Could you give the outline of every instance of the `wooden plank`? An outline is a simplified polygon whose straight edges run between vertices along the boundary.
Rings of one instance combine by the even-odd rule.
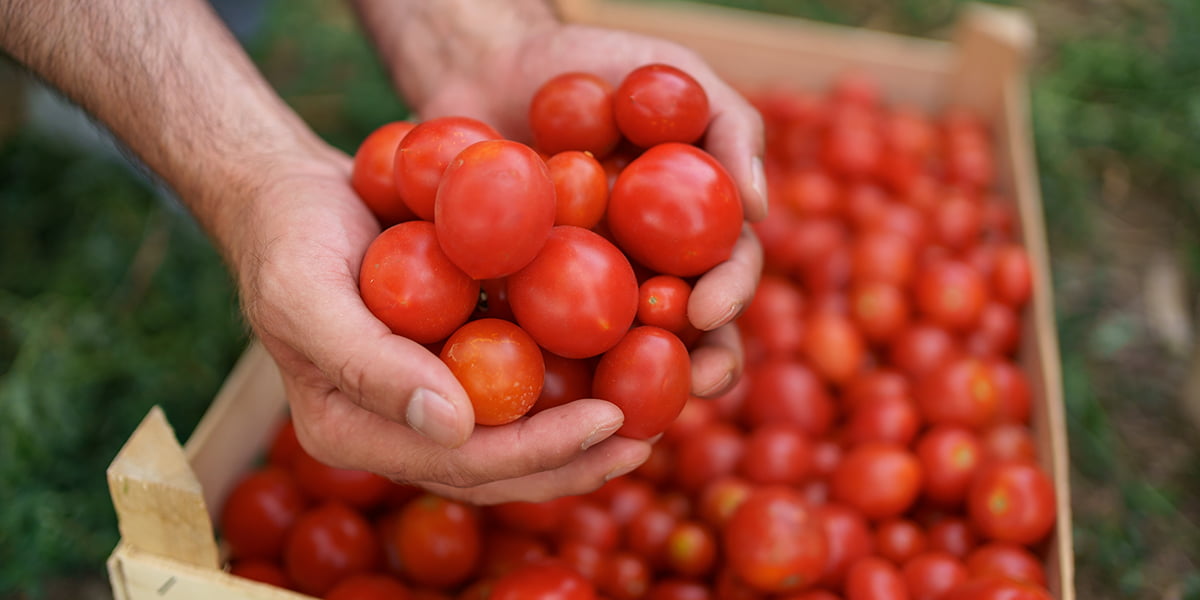
[[[134,548],[189,564],[214,568],[219,564],[213,529],[200,484],[191,469],[176,438],[161,409],[156,406],[148,414],[109,466],[107,473],[110,492],[124,543]]]
[[[182,562],[174,561],[121,544],[107,562],[115,600],[233,600],[311,600],[310,596],[236,576],[215,568],[203,568]]]

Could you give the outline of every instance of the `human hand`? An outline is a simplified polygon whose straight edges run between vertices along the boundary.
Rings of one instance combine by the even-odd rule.
[[[501,427],[473,427],[474,415],[466,393],[440,359],[418,343],[395,335],[365,308],[357,288],[359,265],[367,246],[379,232],[379,225],[349,186],[349,158],[324,147],[313,156],[292,157],[263,172],[263,181],[239,222],[233,258],[247,318],[280,367],[298,437],[309,452],[330,465],[374,471],[395,480],[413,483],[449,497],[482,504],[516,500],[534,501],[590,491],[611,477],[638,466],[649,454],[649,443],[612,436],[624,420],[616,406],[599,400],[580,400]]]

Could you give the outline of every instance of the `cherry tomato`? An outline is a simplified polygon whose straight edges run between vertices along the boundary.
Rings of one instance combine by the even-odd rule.
[[[1037,462],[1037,449],[1030,430],[1026,425],[1012,423],[1002,423],[989,428],[982,433],[981,438],[984,460],[989,461],[1020,461],[1033,463]]]
[[[946,259],[937,261],[920,269],[916,282],[916,305],[918,310],[936,323],[955,331],[966,331],[976,326],[986,300],[987,290],[984,280],[975,269],[966,263],[956,260]]]
[[[682,339],[693,336],[699,333],[687,318],[687,307],[692,289],[691,285],[681,278],[669,275],[657,275],[642,282],[639,288],[639,300],[637,314],[637,319],[641,324],[656,326],[671,332]]]
[[[689,144],[695,142],[703,135],[710,119],[708,98],[702,86],[686,72],[666,64],[650,64],[639,67],[627,74],[614,94],[613,111],[619,129],[623,135],[636,145],[647,148],[663,143],[674,142]]]
[[[887,560],[873,556],[868,556],[853,563],[848,569],[844,589],[844,597],[848,600],[908,600],[907,586],[899,569]]]
[[[566,565],[559,562],[549,561],[524,566],[496,580],[492,589],[491,600],[527,600],[531,598],[561,600],[592,600],[596,598],[595,587],[581,575]]]
[[[597,589],[615,600],[636,600],[642,598],[650,587],[652,576],[649,566],[642,558],[635,554],[625,551],[618,551],[613,553],[602,556],[597,584]]]
[[[719,529],[723,527],[733,513],[748,496],[755,486],[741,478],[731,475],[725,475],[714,479],[703,484],[698,494],[696,510],[701,519],[711,526]]]
[[[924,530],[915,522],[909,519],[897,517],[885,520],[877,525],[874,535],[876,553],[880,556],[887,559],[897,566],[902,566],[911,559],[926,550],[927,542]]]
[[[1016,351],[1020,338],[1020,319],[1015,309],[998,301],[988,301],[983,308],[976,328],[968,333],[964,343],[967,349],[972,355],[987,357],[999,357],[1010,356]]]
[[[514,323],[499,319],[481,319],[466,323],[446,340],[440,355],[442,360],[466,390],[473,406],[476,423],[484,425],[503,425],[514,421],[529,412],[541,394],[545,370],[541,350],[531,336]]]
[[[1027,583],[991,576],[973,577],[952,588],[942,596],[942,600],[1051,600],[1052,596],[1044,587]]]
[[[757,590],[768,593],[791,592],[814,586],[823,573],[828,555],[827,542],[821,522],[812,509],[795,490],[781,486],[769,486],[756,490],[738,507],[724,527],[723,537],[727,563],[738,577]]]
[[[230,562],[229,573],[233,575],[281,588],[290,589],[294,586],[280,565],[273,560],[259,559],[236,559]]]
[[[416,216],[398,195],[395,180],[395,155],[400,142],[417,124],[406,121],[397,121],[380,126],[366,137],[355,152],[351,177],[351,186],[384,227],[412,219]]]
[[[319,501],[339,501],[361,511],[367,511],[376,507],[383,501],[393,484],[387,479],[369,471],[336,468],[325,464],[303,451],[293,462],[293,473],[298,484],[305,494]]]
[[[560,541],[575,540],[605,552],[610,552],[617,547],[620,533],[618,524],[614,516],[597,503],[589,501],[583,501],[574,504],[565,514],[558,537]]]
[[[514,530],[540,534],[547,534],[558,530],[571,506],[578,502],[580,498],[573,496],[566,496],[541,502],[514,502],[498,504],[487,508],[490,515],[501,524]]]
[[[637,281],[631,265],[619,249],[594,232],[574,226],[554,227],[542,250],[528,266],[508,278],[509,300],[518,323],[546,350],[570,358],[584,358],[597,355],[611,348],[624,337],[635,317],[637,308]],[[571,273],[571,278],[564,278],[562,273]]]
[[[1045,538],[1053,528],[1056,516],[1054,485],[1042,469],[1036,465],[1024,462],[998,462],[983,468],[973,481],[968,492],[967,509],[970,521],[986,539],[1031,545]]]
[[[857,107],[851,108],[847,107],[836,114],[827,125],[822,142],[822,160],[826,167],[839,176],[852,179],[869,177],[878,170],[884,151],[883,140],[879,133],[876,117],[871,111]]]
[[[935,242],[954,251],[961,251],[978,240],[982,230],[984,208],[982,202],[960,190],[951,192],[934,206],[931,217],[932,232]]]
[[[816,514],[821,522],[827,542],[827,559],[820,582],[824,586],[840,590],[848,567],[860,558],[871,555],[875,549],[875,545],[868,522],[857,510],[839,503],[827,503],[815,507]]]
[[[220,526],[223,537],[230,548],[231,555],[236,558],[274,559],[280,555],[288,531],[305,509],[306,499],[299,485],[289,472],[279,467],[267,467],[252,472],[237,483],[226,500],[220,516]]]
[[[983,459],[983,450],[977,435],[967,428],[951,425],[940,425],[927,430],[916,443],[915,450],[924,474],[922,494],[925,498],[940,506],[957,506],[964,500],[971,481]]]
[[[729,258],[741,231],[742,209],[737,189],[728,173],[713,157],[697,147],[678,143],[666,143],[652,147],[628,165],[620,174],[611,192],[608,205],[607,222],[619,246],[635,261],[660,273],[688,277],[701,274]]]
[[[550,154],[572,150],[589,152],[598,158],[607,157],[619,143],[620,135],[613,112],[613,87],[605,80],[591,73],[579,72],[567,72],[554,77],[542,85],[532,97],[529,112],[529,121],[536,148]]]
[[[961,353],[956,338],[945,328],[927,321],[918,321],[910,324],[894,337],[888,351],[890,362],[908,375],[919,378]]]
[[[550,550],[545,542],[531,534],[493,528],[485,528],[478,577],[486,579],[502,576],[525,565],[542,561],[550,556]]]
[[[844,388],[841,395],[842,405],[846,411],[853,411],[859,403],[873,397],[888,397],[911,398],[911,386],[908,378],[897,370],[885,367],[878,367],[859,372]]]
[[[900,396],[877,396],[864,399],[855,404],[845,428],[845,439],[852,444],[873,441],[890,442],[907,446],[915,437],[922,424],[921,416],[915,404],[911,399]]]
[[[394,333],[424,344],[441,341],[465,322],[475,308],[479,297],[479,284],[450,261],[439,245],[433,223],[410,221],[389,228],[372,241],[364,255],[359,277],[360,293],[367,308]]]
[[[943,517],[927,527],[928,549],[932,551],[944,551],[963,560],[977,544],[977,538],[970,524],[956,513],[955,515]]]
[[[352,575],[342,580],[324,596],[324,600],[408,600],[412,597],[409,588],[393,576],[379,573],[365,574]]]
[[[433,222],[435,214],[435,199],[443,174],[450,163],[462,150],[479,141],[503,139],[501,135],[486,123],[467,117],[450,116],[431,119],[417,125],[401,141],[395,153],[395,182],[397,193],[411,211],[424,220]]]
[[[593,380],[593,396],[611,402],[621,409],[624,415],[624,422],[617,434],[636,439],[646,439],[662,433],[681,411],[689,396],[691,381],[690,359],[685,346],[675,335],[661,328],[650,326],[640,326],[633,329],[601,357],[596,367]]]
[[[804,354],[817,372],[827,380],[839,385],[847,383],[862,367],[866,358],[866,345],[861,332],[848,317],[826,312],[812,315],[808,319],[803,346]]]
[[[713,531],[706,525],[694,520],[686,520],[677,523],[668,535],[665,544],[665,562],[669,570],[679,575],[687,577],[702,577],[708,573],[717,560],[717,540]]]
[[[565,540],[557,546],[557,558],[583,577],[589,582],[593,584],[598,581],[601,575],[601,566],[606,552],[577,540]]]
[[[784,205],[801,217],[837,216],[841,210],[840,193],[837,182],[824,171],[809,168],[790,172],[784,175],[776,188]]]
[[[919,494],[922,475],[920,464],[910,451],[899,445],[882,442],[867,442],[853,447],[843,458],[833,475],[832,490],[835,498],[856,508],[870,519],[879,520],[900,515],[911,506]]]
[[[987,363],[970,357],[962,357],[945,363],[934,369],[920,381],[917,391],[917,398],[923,415],[929,423],[955,425],[979,429],[996,421],[999,410],[999,399],[992,375]]]
[[[1021,308],[1027,302],[1031,295],[1032,285],[1032,270],[1027,253],[1020,245],[1010,244],[997,249],[991,280],[992,289],[997,299],[1016,308]]]
[[[718,421],[698,431],[691,437],[680,442],[676,451],[677,463],[675,478],[677,487],[686,492],[694,492],[699,490],[708,482],[723,476],[734,474],[744,451],[744,438],[737,428],[728,423]]]
[[[855,285],[851,290],[849,295],[850,315],[866,340],[876,344],[886,344],[902,330],[909,320],[909,300],[903,289],[893,284],[882,282],[868,282]]]
[[[287,469],[290,469],[294,460],[303,450],[296,435],[293,421],[288,417],[279,426],[272,438],[271,444],[268,450],[267,459],[269,464]]]
[[[481,527],[474,508],[458,502],[430,494],[426,494],[411,501],[387,521],[383,529],[383,543],[392,571],[419,585],[437,588],[448,588],[463,583],[478,566],[482,551]]]
[[[708,600],[712,599],[712,594],[706,585],[697,581],[686,579],[658,579],[647,592],[644,600]]]
[[[902,574],[911,599],[915,600],[938,600],[950,590],[968,579],[968,571],[960,559],[947,553],[934,551],[920,554],[912,558],[902,566]]]
[[[560,152],[550,157],[546,162],[547,169],[554,184],[555,194],[555,225],[573,225],[589,229],[595,227],[603,218],[607,204],[609,188],[605,171],[601,165],[591,154],[574,150]]]
[[[379,545],[370,524],[359,512],[337,501],[322,504],[308,510],[298,518],[288,532],[283,551],[283,562],[286,573],[300,592],[320,596],[342,580],[353,575],[372,571],[377,565],[379,557]]]
[[[748,380],[750,388],[741,408],[743,420],[750,426],[779,422],[792,423],[800,426],[804,431],[813,436],[819,436],[827,432],[833,424],[835,408],[831,396],[822,379],[806,364],[795,359],[775,358],[750,368],[744,378]]]
[[[966,557],[966,568],[971,578],[996,576],[1041,586],[1047,585],[1045,571],[1039,559],[1027,548],[1018,544],[1003,542],[990,542],[974,548]]]
[[[555,186],[544,161],[531,149],[521,143],[505,140],[486,140],[470,145],[454,157],[445,170],[436,195],[434,224],[440,246],[451,261],[474,279],[490,279],[508,276],[530,263],[541,249],[555,221]]]
[[[746,437],[744,450],[738,472],[752,483],[798,485],[812,472],[813,445],[809,437],[800,426],[790,423],[767,423],[754,428]]]
[[[997,412],[997,417],[1000,421],[1018,423],[1028,423],[1031,409],[1031,390],[1027,376],[1019,366],[1008,360],[995,359],[987,361],[992,381],[995,387],[998,401]]]
[[[796,354],[802,348],[804,329],[804,297],[799,288],[789,279],[779,275],[763,274],[752,300],[738,320],[739,330],[743,335],[747,355],[755,362],[770,356],[784,356]]]
[[[916,255],[914,243],[907,237],[898,233],[880,230],[864,232],[855,238],[851,245],[852,263],[852,279],[858,284],[875,282],[892,284],[898,286],[906,286],[911,282],[916,271]]]
[[[564,358],[543,349],[542,354],[545,370],[541,394],[528,414],[532,414],[579,399],[590,397],[591,393],[594,366],[588,360]]]

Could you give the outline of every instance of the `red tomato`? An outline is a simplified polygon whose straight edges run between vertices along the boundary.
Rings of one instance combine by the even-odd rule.
[[[721,529],[736,509],[749,495],[754,488],[750,483],[736,476],[726,475],[714,479],[702,485],[696,500],[696,511],[702,520],[715,528]]]
[[[883,282],[868,282],[855,285],[851,290],[849,296],[850,314],[865,338],[872,343],[885,344],[902,331],[909,319],[909,305],[908,298],[903,289],[896,285]]]
[[[619,130],[634,144],[647,148],[667,142],[692,143],[697,141],[707,128],[710,117],[708,97],[698,82],[688,74],[674,67],[663,64],[650,64],[639,67],[627,74],[614,94],[614,114]]]
[[[917,391],[917,399],[925,419],[932,424],[945,424],[980,429],[996,421],[999,410],[999,400],[996,386],[987,363],[974,358],[963,357],[949,361],[933,370],[920,381]]]
[[[549,600],[594,600],[596,596],[594,587],[581,575],[566,565],[552,561],[527,565],[512,572],[496,580],[490,596],[491,600],[527,600],[535,598]]]
[[[574,504],[564,515],[558,537],[560,541],[574,540],[606,552],[612,551],[617,547],[620,532],[618,524],[612,514],[595,502],[585,501]]]
[[[544,83],[532,97],[529,112],[529,121],[536,148],[551,155],[570,150],[590,152],[599,159],[608,156],[618,144],[620,135],[613,112],[613,86],[595,74],[580,72],[567,72],[559,75]]]
[[[869,283],[873,282],[888,283],[898,286],[905,286],[911,282],[916,269],[916,248],[911,240],[903,235],[887,231],[868,231],[857,236],[852,243],[852,279],[857,283]]]
[[[599,359],[593,379],[593,396],[613,403],[624,412],[624,422],[617,434],[637,439],[647,439],[663,432],[681,411],[689,396],[691,381],[690,359],[685,346],[675,335],[661,328],[650,326],[641,326],[633,329]]]
[[[830,313],[820,313],[810,316],[806,326],[805,338],[803,344],[804,353],[817,372],[827,380],[839,385],[847,383],[862,367],[866,358],[866,348],[861,332],[848,317]]]
[[[794,423],[779,423],[767,423],[754,428],[746,437],[744,450],[739,467],[739,473],[753,484],[773,484],[798,485],[812,472],[813,444],[802,428]]]
[[[1011,306],[1019,308],[1027,302],[1032,292],[1032,271],[1027,252],[1021,246],[1013,244],[1003,246],[997,250],[991,280],[992,289],[997,299]]]
[[[875,530],[874,540],[877,554],[898,566],[902,566],[910,559],[926,550],[927,542],[924,530],[915,522],[909,519],[896,517],[886,520],[878,524]]]
[[[872,554],[875,546],[869,525],[863,515],[854,509],[840,503],[829,503],[817,506],[815,510],[824,530],[827,543],[827,559],[820,582],[824,586],[840,590],[848,567],[861,558]]]
[[[369,246],[363,258],[359,279],[360,292],[367,308],[395,333],[423,344],[441,341],[468,319],[478,302],[480,285],[450,261],[439,245],[433,224],[421,221],[410,221],[391,227],[380,234]]]
[[[289,577],[296,585],[296,589],[307,594],[321,596],[346,577],[372,571],[378,563],[379,545],[369,523],[359,512],[339,502],[329,502],[308,510],[299,517],[288,532],[283,551],[284,568]]]
[[[741,407],[742,418],[750,426],[779,422],[792,423],[800,426],[804,431],[813,436],[820,436],[827,432],[833,424],[835,408],[829,392],[821,378],[803,362],[794,359],[776,358],[750,368],[744,376],[749,382],[749,391]]]
[[[927,527],[928,550],[946,552],[961,559],[965,558],[968,554],[977,544],[976,536],[967,520],[958,516],[949,516],[939,519]]]
[[[288,531],[305,509],[306,500],[300,487],[289,472],[279,467],[267,467],[250,473],[237,483],[226,500],[220,518],[220,530],[234,558],[274,559],[280,555]]]
[[[891,563],[879,557],[869,556],[854,562],[848,570],[844,587],[844,596],[846,600],[908,600],[909,596],[904,579],[898,568]]]
[[[723,537],[727,563],[738,577],[754,588],[767,593],[792,592],[813,586],[822,575],[828,557],[827,542],[821,522],[812,509],[795,490],[780,486],[769,486],[756,490],[738,507],[724,527]]]
[[[289,416],[280,425],[272,438],[271,444],[268,450],[267,460],[269,464],[281,467],[289,470],[294,460],[303,450],[296,435],[293,422]]]
[[[640,557],[635,554],[625,551],[619,551],[602,556],[597,584],[598,589],[607,596],[617,600],[636,600],[642,598],[650,587],[652,575],[646,562]]]
[[[705,584],[697,581],[682,579],[659,579],[652,586],[645,596],[645,600],[708,600],[712,599],[712,593]]]
[[[351,186],[384,227],[412,219],[415,215],[398,195],[395,180],[395,155],[400,142],[417,124],[406,121],[398,121],[383,125],[368,135],[359,146],[354,156],[351,178]]]
[[[845,439],[852,444],[873,441],[889,442],[907,446],[916,435],[922,424],[921,416],[914,402],[908,398],[899,396],[878,396],[864,399],[855,404],[845,428]]]
[[[877,121],[873,112],[857,107],[840,110],[828,124],[823,138],[822,157],[824,165],[837,175],[851,179],[868,177],[877,171],[884,152],[883,140],[879,133]]]
[[[687,317],[687,307],[692,288],[689,283],[678,277],[667,275],[658,275],[645,280],[639,287],[639,300],[637,314],[637,319],[641,324],[659,327],[677,335],[682,339],[687,336],[693,336],[696,332]]]
[[[363,573],[351,576],[342,580],[324,596],[324,600],[408,600],[412,597],[409,588],[397,579],[389,575],[376,573],[368,574]]]
[[[1012,423],[1002,423],[988,429],[982,433],[981,440],[984,458],[988,461],[1020,461],[1033,463],[1037,461],[1037,449],[1030,430],[1026,425]]]
[[[528,266],[508,278],[509,300],[518,323],[546,350],[570,358],[584,358],[597,355],[611,348],[624,337],[635,317],[637,308],[638,286],[632,267],[619,249],[594,232],[574,226],[558,226],[553,229],[542,250]],[[571,277],[564,278],[563,273],[571,273]]]
[[[770,356],[793,355],[799,352],[803,342],[804,326],[804,300],[802,292],[790,279],[779,275],[763,274],[752,300],[738,320],[738,327],[744,338],[746,353],[753,363]]]
[[[659,500],[632,516],[624,531],[625,538],[624,543],[627,549],[642,557],[650,566],[657,567],[664,565],[667,552],[667,539],[680,520],[673,512]]]
[[[961,353],[958,343],[952,334],[943,327],[927,321],[917,321],[909,325],[893,338],[888,354],[890,361],[902,371],[911,376],[919,378]]]
[[[966,263],[955,260],[947,259],[936,261],[920,270],[916,282],[916,307],[925,315],[936,323],[955,331],[968,331],[976,325],[986,300],[987,290],[984,280],[975,269]]]
[[[468,146],[453,159],[446,168],[436,195],[434,224],[440,246],[451,261],[474,279],[490,279],[508,276],[530,263],[542,248],[555,220],[555,187],[544,161],[531,149],[521,143],[505,140],[487,140]]]
[[[499,577],[525,565],[542,561],[550,555],[550,550],[542,540],[530,534],[488,527],[484,529],[484,534],[478,576],[485,579]]]
[[[693,436],[681,441],[676,449],[677,467],[675,478],[677,487],[686,492],[697,492],[708,482],[723,476],[733,474],[744,451],[744,439],[741,433],[729,423],[718,421],[696,432]]]
[[[880,102],[880,92],[878,83],[875,78],[865,72],[856,70],[847,70],[838,74],[830,86],[829,95],[835,105],[850,105],[867,109],[875,108]]]
[[[1010,356],[1016,351],[1020,338],[1020,319],[1015,309],[998,301],[989,301],[982,309],[977,327],[968,333],[965,342],[967,350],[975,356],[996,357]]]
[[[609,197],[607,222],[619,246],[634,260],[657,272],[684,277],[699,275],[729,258],[741,231],[743,217],[738,191],[731,177],[713,157],[697,147],[678,143],[667,143],[652,147],[628,165],[618,178]]]
[[[560,543],[557,548],[557,557],[573,570],[584,577],[588,582],[594,583],[599,580],[601,566],[606,552],[594,547],[575,540],[567,540]]]
[[[236,560],[230,562],[230,574],[277,587],[291,589],[293,585],[280,565],[273,560],[257,559]]]
[[[322,463],[306,452],[302,452],[293,462],[293,473],[300,488],[310,497],[320,501],[336,500],[362,511],[366,511],[378,506],[388,494],[393,484],[386,478],[368,471],[336,468]]]
[[[480,121],[465,117],[439,117],[419,124],[402,139],[395,153],[395,183],[398,194],[411,211],[424,220],[433,222],[435,213],[435,199],[443,174],[450,163],[462,150],[479,141],[503,139],[501,135],[488,125]]]
[[[931,216],[931,222],[934,241],[954,251],[960,251],[977,241],[982,230],[984,206],[978,198],[972,197],[959,189],[951,192],[934,206]]]
[[[396,573],[419,585],[440,588],[452,587],[464,582],[477,568],[481,556],[482,540],[479,519],[474,508],[458,502],[430,494],[426,494],[409,502],[384,525],[382,537],[390,568]]]
[[[576,496],[565,496],[542,502],[512,502],[495,505],[487,508],[489,515],[505,526],[516,530],[538,534],[547,534],[558,530],[570,507],[580,500]]]
[[[541,394],[545,370],[541,350],[531,336],[514,323],[499,319],[481,319],[466,323],[449,337],[443,347],[440,357],[467,392],[473,406],[476,423],[484,425],[503,425],[514,421],[529,412]]]
[[[541,394],[528,414],[532,414],[579,399],[590,397],[592,385],[593,364],[586,360],[565,358],[542,349],[545,370]]]
[[[837,216],[841,209],[840,192],[837,182],[825,172],[817,169],[803,169],[786,173],[773,193],[779,193],[783,204],[801,217]]]
[[[860,372],[844,388],[841,395],[842,405],[845,410],[852,411],[861,402],[873,397],[888,397],[911,398],[911,386],[907,377],[892,368],[876,368]]]
[[[973,480],[968,493],[967,508],[970,521],[986,539],[1031,545],[1045,538],[1053,528],[1056,516],[1054,485],[1042,469],[1036,465],[1024,462],[999,462],[986,467]]]
[[[968,572],[960,559],[947,553],[934,551],[917,555],[903,565],[902,572],[910,597],[914,600],[937,600],[943,596],[951,589],[967,580]]]
[[[600,163],[590,154],[572,150],[556,153],[545,162],[555,190],[555,225],[573,225],[589,229],[595,227],[603,218],[607,204],[609,187],[606,173]]]
[[[970,577],[975,578],[990,576],[996,576],[1040,586],[1046,586],[1045,571],[1039,559],[1028,549],[1021,545],[1004,542],[990,542],[977,547],[968,554],[966,561],[966,567]]]
[[[667,537],[665,545],[665,560],[667,568],[676,574],[687,577],[702,577],[709,573],[717,558],[717,538],[709,527],[697,521],[687,520],[677,523]]]
[[[996,392],[998,401],[997,416],[1001,421],[1017,423],[1028,423],[1031,409],[1031,392],[1028,378],[1020,367],[1009,360],[994,359],[987,362]]]
[[[941,597],[942,600],[1051,600],[1052,596],[1044,587],[992,576],[973,577],[953,588]]]
[[[664,433],[663,441],[672,444],[677,444],[682,440],[692,436],[696,432],[719,418],[717,414],[717,408],[714,400],[699,397],[694,395],[689,397],[680,413]]]
[[[910,451],[899,445],[881,442],[867,442],[853,447],[843,458],[832,478],[832,491],[835,498],[856,508],[870,519],[879,520],[900,515],[912,505],[919,493],[922,476],[920,464]]]
[[[940,425],[927,430],[921,437],[914,448],[925,475],[923,482],[923,497],[940,506],[958,506],[965,498],[970,482],[983,460],[983,450],[978,437],[969,429],[951,425]]]

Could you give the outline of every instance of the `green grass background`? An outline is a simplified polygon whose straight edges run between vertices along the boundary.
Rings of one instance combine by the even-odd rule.
[[[1036,19],[1040,46],[1031,72],[1034,127],[1050,243],[1069,422],[1078,585],[1081,598],[1200,598],[1200,467],[1196,427],[1180,409],[1188,359],[1155,337],[1137,275],[1145,261],[1165,255],[1175,266],[1192,310],[1200,280],[1200,3],[1194,0],[1075,0],[1051,3],[1017,3]],[[70,150],[51,140],[11,126],[0,143],[0,595],[38,597],[57,579],[103,579],[103,561],[118,540],[103,470],[150,405],[162,404],[182,439],[188,435],[247,340],[231,283],[212,247],[183,212],[119,163]],[[373,127],[406,114],[345,8],[339,3],[276,0],[270,8],[265,29],[248,44],[253,56],[287,100],[328,140],[349,152]],[[957,0],[853,1],[725,0],[720,4],[917,35],[944,38],[960,4]]]

